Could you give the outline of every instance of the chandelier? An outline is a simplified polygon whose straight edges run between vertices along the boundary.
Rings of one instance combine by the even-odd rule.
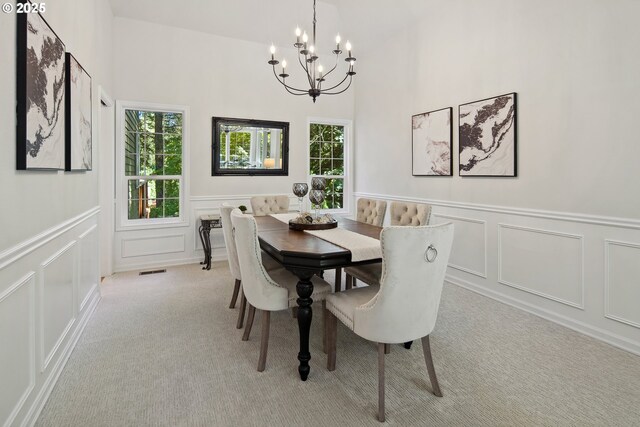
[[[279,75],[276,70],[276,65],[280,63],[275,57],[276,49],[273,43],[270,48],[271,58],[268,62],[272,67],[274,75],[280,84],[282,84],[288,92],[294,95],[308,95],[312,97],[314,103],[320,94],[333,95],[343,93],[350,87],[353,77],[356,73],[354,69],[356,58],[352,55],[350,42],[347,41],[345,47],[347,51],[347,56],[344,60],[348,63],[348,67],[344,77],[340,82],[326,88],[324,83],[327,77],[337,68],[342,51],[340,46],[341,38],[339,34],[335,37],[336,47],[332,52],[336,55],[335,64],[329,71],[325,72],[316,53],[316,0],[313,0],[313,28],[311,44],[308,44],[309,38],[306,32],[302,32],[299,27],[295,29],[296,41],[294,44],[298,52],[298,61],[306,75],[309,85],[309,89],[300,89],[287,84],[286,79],[290,75],[286,73],[287,62],[283,58],[281,72]]]

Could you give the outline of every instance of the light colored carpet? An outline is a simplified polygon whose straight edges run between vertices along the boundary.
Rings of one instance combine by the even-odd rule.
[[[45,426],[241,426],[278,425],[343,426],[377,425],[377,353],[374,345],[358,338],[342,326],[339,330],[337,370],[328,373],[321,347],[321,318],[317,310],[312,327],[312,372],[306,384],[300,381],[297,372],[298,326],[289,311],[272,314],[272,329],[266,371],[256,372],[259,347],[259,315],[256,319],[250,342],[240,342],[241,332],[235,328],[237,310],[228,309],[233,284],[226,263],[215,263],[211,271],[202,271],[198,265],[168,268],[168,273],[146,276],[130,273],[118,274],[104,281],[102,291],[103,298],[69,360],[36,425]],[[432,350],[444,398],[432,396],[419,341],[410,351],[395,345],[387,359],[387,425],[594,426],[640,426],[640,358],[534,316],[457,287],[446,284],[436,329],[432,336]]]

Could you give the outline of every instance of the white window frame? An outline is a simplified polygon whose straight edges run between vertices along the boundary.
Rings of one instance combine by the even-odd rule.
[[[352,124],[352,120],[318,117],[309,117],[307,121],[307,127],[306,131],[307,135],[306,143],[307,147],[306,152],[306,171],[307,181],[310,185],[311,180],[310,167],[310,151],[311,145],[310,124],[340,125],[344,127],[344,150],[343,148],[344,164],[343,205],[342,209],[322,209],[322,212],[328,212],[348,216],[352,215],[352,206],[353,182],[352,178],[353,164]],[[335,176],[325,176],[328,178],[337,177]]]
[[[162,228],[188,227],[190,215],[189,198],[189,163],[190,159],[189,152],[190,143],[189,136],[190,124],[189,106],[175,105],[119,100],[116,103],[116,130],[117,134],[116,163],[116,231],[123,231]],[[125,151],[124,147],[125,129],[125,123],[124,116],[125,110],[139,110],[157,112],[166,112],[181,113],[183,117],[182,132],[182,173],[180,177],[180,195],[179,199],[180,215],[176,218],[128,219],[128,193],[127,188],[128,180],[136,178],[125,176],[124,166]],[[167,179],[172,178],[168,175]]]

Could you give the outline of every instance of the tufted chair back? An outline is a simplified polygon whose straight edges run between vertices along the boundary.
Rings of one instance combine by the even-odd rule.
[[[263,216],[280,213],[286,213],[289,209],[290,200],[288,196],[284,195],[278,195],[276,196],[258,196],[252,197],[250,201],[254,217],[255,216]]]
[[[231,216],[231,213],[235,208],[225,203],[220,209],[221,219],[225,244],[227,251],[229,267],[233,278],[237,280],[241,280],[241,273],[239,265],[237,249],[233,235]]]
[[[231,221],[234,228],[235,241],[237,247],[239,264],[242,275],[242,286],[244,294],[248,302],[257,309],[272,311],[288,309],[288,290],[274,282],[267,273],[261,261],[261,251],[258,239],[256,222],[252,215],[243,215],[239,209],[234,209],[231,214]]]
[[[453,224],[447,223],[433,226],[395,226],[384,228],[380,238],[383,258],[380,290],[371,300],[355,309],[353,321],[354,332],[366,339],[376,342],[391,343],[403,343],[427,336],[434,328],[437,316],[445,274],[452,245],[454,232]]]
[[[356,221],[378,226],[382,226],[386,211],[386,202],[384,201],[361,198],[357,202]]]
[[[401,226],[423,226],[429,224],[432,207],[431,205],[423,204],[399,202],[392,202],[390,205],[390,222],[392,226],[398,225]]]

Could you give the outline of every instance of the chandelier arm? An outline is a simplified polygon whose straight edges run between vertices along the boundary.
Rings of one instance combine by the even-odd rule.
[[[336,54],[336,62],[333,68],[326,73],[324,74],[324,78],[325,78],[334,71],[337,67],[339,58],[339,54]]]
[[[308,91],[301,89],[296,88],[288,85],[284,82],[284,79],[282,80],[279,79],[277,74],[275,70],[275,66],[273,66],[273,71],[277,81],[286,88],[289,93],[291,93],[295,95],[304,95],[308,94]],[[297,91],[302,92],[300,93],[294,93],[290,91],[292,90]]]
[[[304,64],[303,63],[301,59],[300,48],[298,48],[298,56],[299,62],[301,66],[305,71],[307,75],[309,84],[310,84],[311,88],[312,88],[316,87],[314,86],[307,66]],[[305,56],[305,63],[306,61],[306,54]]]
[[[328,88],[324,90],[328,91],[332,90],[340,86],[350,77],[349,74],[345,74],[345,75],[344,79],[337,84],[329,88]]]
[[[324,92],[323,90],[322,94],[331,95],[335,95],[340,94],[348,90],[352,82],[352,76],[350,76],[349,82],[347,86],[344,89],[337,92],[332,92],[334,93],[328,92]]]

